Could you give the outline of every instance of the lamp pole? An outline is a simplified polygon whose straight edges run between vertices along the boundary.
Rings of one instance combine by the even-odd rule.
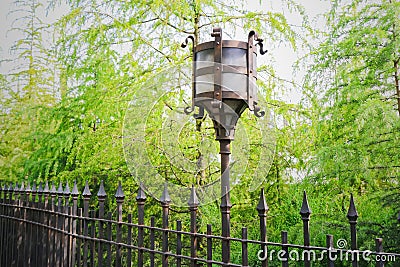
[[[245,109],[249,108],[258,117],[264,116],[264,112],[257,106],[257,89],[255,83],[257,78],[256,63],[256,45],[260,46],[260,55],[267,53],[263,49],[263,42],[253,30],[248,34],[248,42],[229,40],[222,40],[222,28],[214,28],[211,35],[215,40],[195,45],[193,36],[189,36],[181,46],[186,47],[190,39],[193,43],[192,50],[193,59],[192,90],[192,105],[184,110],[188,114],[193,113],[196,105],[199,110],[198,114],[194,114],[195,119],[204,118],[204,110],[207,111],[213,122],[217,140],[220,144],[219,152],[221,160],[221,202],[220,206],[222,223],[222,260],[227,266],[230,261],[230,210],[232,206],[230,200],[230,156],[231,152],[230,145],[234,137],[235,128],[238,120]]]

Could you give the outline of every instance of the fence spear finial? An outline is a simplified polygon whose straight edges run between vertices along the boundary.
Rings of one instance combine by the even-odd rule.
[[[263,213],[269,210],[269,208],[266,202],[265,197],[264,188],[262,188],[260,194],[260,196],[258,204],[256,208],[258,210],[259,214],[262,213]]]
[[[68,181],[66,181],[66,185],[64,190],[63,193],[67,198],[71,193]]]
[[[309,206],[307,198],[306,192],[304,189],[303,194],[302,206],[300,212],[302,219],[308,219],[312,212]]]
[[[39,182],[38,193],[43,193],[43,186],[42,182]]]
[[[71,194],[73,197],[77,198],[79,195],[79,189],[78,191],[76,180],[74,182],[73,188]]]
[[[19,189],[21,193],[22,192],[26,189],[24,187],[24,183],[22,180],[21,185]]]
[[[162,195],[160,199],[161,202],[164,203],[169,203],[171,202],[170,195],[169,195],[167,183],[164,184],[164,189],[162,193]]]
[[[103,180],[102,181],[101,179],[100,184],[99,190],[97,194],[98,199],[101,199],[102,200],[106,198],[107,196],[106,192],[105,191]]]
[[[139,186],[138,192],[136,197],[136,201],[144,201],[146,200],[146,196],[143,187],[144,189],[144,186],[142,182],[141,182]]]
[[[82,194],[83,197],[90,198],[91,194],[88,183],[88,182],[86,179],[84,190]]]
[[[57,192],[59,195],[62,195],[64,190],[63,189],[62,183],[60,180],[59,185]]]
[[[120,198],[122,201],[125,197],[122,187],[121,181],[119,181],[116,193],[115,192],[115,197],[117,200],[117,202]]]
[[[193,186],[192,184],[190,197],[188,203],[189,207],[197,207],[199,204],[198,198],[196,193],[194,185]]]
[[[348,210],[347,217],[348,218],[350,222],[356,222],[358,217],[358,213],[355,206],[353,196],[353,194],[351,194],[350,199],[350,205]]]
[[[44,193],[47,194],[49,193],[49,185],[47,180],[45,183],[45,186],[43,190]]]

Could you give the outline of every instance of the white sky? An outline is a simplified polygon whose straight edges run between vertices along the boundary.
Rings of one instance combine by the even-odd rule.
[[[13,0],[0,0],[0,59],[11,58],[10,49],[11,45],[19,38],[16,32],[10,32],[9,30],[16,17],[12,15],[9,15],[9,11],[14,7]],[[263,56],[264,60],[273,60],[272,63],[277,72],[278,75],[286,80],[292,80],[292,65],[299,55],[305,52],[299,50],[297,56],[290,48],[282,46],[273,50],[266,48],[269,50],[270,58],[268,54]],[[331,2],[320,0],[296,0],[299,2],[305,7],[307,13],[310,17],[310,20],[314,20],[317,15],[321,14],[329,8]],[[271,7],[272,3],[281,5],[280,1],[262,1],[261,6],[259,0],[248,0],[251,8],[255,10],[269,10],[272,8],[277,11],[282,11],[285,15],[291,24],[299,25],[300,21],[299,17],[289,13],[284,10],[279,10],[275,7]],[[291,98],[293,102],[297,102],[297,97],[300,93],[298,87],[295,92],[291,92]],[[56,14],[60,15],[66,10],[60,10],[55,12],[52,18],[46,18],[46,21],[51,21],[55,19]],[[0,73],[5,73],[8,71],[7,64],[0,64]],[[314,26],[318,27],[322,27],[322,20],[315,20]],[[299,83],[302,77],[302,73],[299,73],[296,79]],[[234,38],[243,39],[243,37],[241,36]],[[269,37],[261,36],[265,39]],[[44,13],[42,17],[46,17]]]

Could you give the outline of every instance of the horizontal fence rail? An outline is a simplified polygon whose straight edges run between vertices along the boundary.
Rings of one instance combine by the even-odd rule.
[[[97,196],[97,210],[89,210],[89,203],[92,196],[87,182],[81,195],[75,182],[71,192],[68,183],[63,187],[61,183],[58,188],[33,184],[32,189],[28,183],[26,188],[22,185],[0,187],[0,266],[91,266],[179,266],[249,266],[249,259],[258,258],[258,266],[268,266],[273,257],[278,258],[281,266],[289,266],[290,259],[296,259],[302,262],[304,266],[316,266],[313,262],[319,261],[319,266],[342,266],[344,259],[354,267],[366,260],[366,256],[375,260],[372,266],[400,266],[400,254],[383,252],[383,239],[377,237],[375,251],[358,251],[356,226],[358,216],[352,195],[347,216],[350,228],[350,250],[334,246],[334,236],[326,235],[326,247],[311,246],[309,224],[311,212],[305,191],[303,197],[300,213],[303,223],[303,244],[288,244],[288,233],[282,230],[280,243],[267,241],[267,217],[268,207],[262,190],[257,208],[259,219],[259,240],[248,239],[248,228],[243,228],[239,237],[223,236],[213,233],[212,225],[207,225],[207,233],[199,233],[196,228],[198,205],[196,193],[193,187],[189,201],[190,231],[182,231],[182,221],[169,222],[170,201],[166,186],[161,201],[161,225],[156,225],[156,218],[152,215],[149,225],[145,225],[145,209],[146,197],[141,185],[136,198],[137,206],[136,222],[133,222],[133,214],[123,214],[124,194],[120,183],[115,196],[117,211],[105,211],[105,202],[107,195],[101,182]],[[227,242],[241,252],[238,260],[227,263],[222,261],[221,250],[222,242]],[[78,198],[82,199],[83,207],[78,206]],[[249,255],[249,251],[258,251],[257,255]]]

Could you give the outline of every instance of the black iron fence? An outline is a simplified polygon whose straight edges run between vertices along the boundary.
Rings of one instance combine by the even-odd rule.
[[[267,242],[266,222],[268,208],[262,189],[257,207],[259,219],[259,240],[248,240],[248,228],[242,228],[240,237],[223,237],[214,233],[211,225],[207,225],[207,231],[203,233],[198,232],[196,222],[199,205],[194,188],[189,199],[190,231],[182,231],[182,221],[175,221],[171,227],[169,220],[170,205],[166,188],[161,199],[161,225],[156,225],[156,218],[151,216],[150,225],[145,225],[145,208],[146,196],[140,187],[136,198],[137,204],[136,223],[132,219],[132,214],[127,214],[123,222],[123,203],[125,197],[120,183],[115,196],[118,210],[114,213],[105,211],[105,201],[107,196],[102,183],[97,194],[98,207],[96,211],[89,209],[89,202],[92,196],[87,183],[81,196],[84,208],[78,206],[80,194],[75,183],[71,192],[68,184],[63,188],[61,183],[57,191],[55,187],[30,185],[0,187],[0,266],[148,266],[249,266],[249,259],[258,266],[277,266],[277,261],[280,266],[293,266],[292,261],[305,266],[367,266],[400,266],[400,254],[383,252],[382,239],[377,237],[375,251],[360,251],[357,247],[357,237],[356,226],[358,216],[352,196],[347,216],[350,223],[351,249],[342,248],[338,243],[335,248],[333,235],[326,235],[326,247],[311,246],[310,242],[309,221],[311,212],[305,192],[300,212],[303,223],[303,231],[304,243],[300,245],[288,244],[288,235],[284,230],[281,234],[281,243]],[[241,251],[235,263],[221,262],[221,243],[228,244],[228,253]],[[249,255],[250,247],[257,248],[258,253]]]

